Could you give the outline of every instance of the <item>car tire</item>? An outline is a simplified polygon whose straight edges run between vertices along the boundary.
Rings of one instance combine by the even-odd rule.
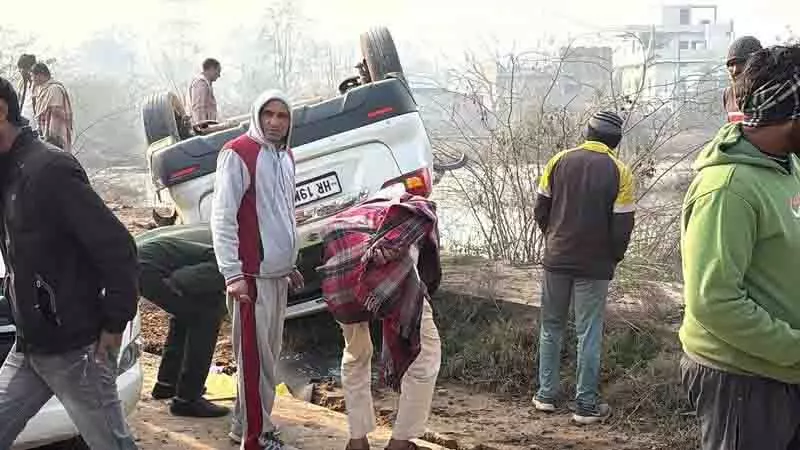
[[[376,27],[362,34],[360,40],[362,55],[365,60],[370,76],[373,81],[378,81],[383,80],[389,77],[395,77],[405,81],[405,75],[398,54],[396,47],[390,32],[387,27]]]
[[[182,134],[180,130],[185,114],[183,106],[177,95],[171,92],[164,92],[151,95],[145,99],[142,108],[142,117],[145,134],[148,146],[157,141],[171,136],[180,141]]]

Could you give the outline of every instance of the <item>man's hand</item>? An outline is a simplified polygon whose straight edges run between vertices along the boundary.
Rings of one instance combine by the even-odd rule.
[[[119,354],[119,352],[122,342],[122,334],[113,333],[106,331],[102,331],[95,348],[95,361],[100,364],[107,366],[109,362],[117,358]]]
[[[301,290],[304,286],[304,278],[302,274],[295,268],[287,277],[288,283],[289,281],[289,286],[292,291],[297,291]]]
[[[247,280],[243,279],[235,281],[228,285],[226,290],[227,294],[237,301],[245,303],[252,303],[252,299],[250,294],[248,285]]]
[[[401,252],[399,250],[380,248],[373,248],[368,251],[365,255],[366,261],[374,261],[378,265],[384,265],[399,258],[401,256]]]

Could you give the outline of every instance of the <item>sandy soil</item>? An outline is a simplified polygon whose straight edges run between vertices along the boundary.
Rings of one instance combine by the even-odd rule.
[[[492,396],[473,392],[460,386],[448,385],[437,388],[428,425],[429,432],[423,437],[451,449],[542,450],[570,449],[577,450],[638,450],[646,448],[661,448],[646,436],[634,437],[614,431],[608,426],[602,425],[580,427],[571,423],[569,411],[564,410],[553,414],[546,414],[535,411],[527,399],[507,400]],[[376,408],[386,423],[393,420],[397,400],[394,394],[383,394],[376,401]]]
[[[427,439],[451,449],[494,449],[503,450],[554,449],[595,450],[618,449],[626,450],[662,448],[653,437],[646,436],[631,436],[615,431],[608,426],[578,427],[570,423],[568,411],[547,415],[534,411],[527,399],[510,400],[474,392],[462,386],[446,385],[438,388],[434,400]],[[148,396],[159,359],[151,354],[143,358],[147,380],[138,410],[130,420],[139,441],[140,448],[165,450],[182,449],[234,449],[227,437],[228,419],[203,420],[174,418],[167,413],[167,402],[152,401]],[[538,295],[537,270],[530,268],[510,268],[473,259],[448,257],[443,263],[445,274],[443,288],[468,295],[482,296],[535,306]],[[320,449],[342,449],[347,435],[345,418],[341,413],[291,398],[281,398],[276,405],[275,417],[287,441],[297,448]],[[167,315],[147,301],[141,301],[145,350],[151,353],[160,353],[167,330]],[[150,228],[149,210],[111,205],[133,234]],[[395,394],[376,391],[376,409],[382,425],[391,425],[397,400]],[[221,331],[214,362],[218,365],[233,368],[228,324]],[[314,397],[318,402],[343,411],[340,391],[331,387],[322,389],[325,395]],[[615,302],[623,311],[631,301],[625,293],[616,293]],[[376,435],[375,447],[388,437],[388,429],[381,429]],[[658,288],[670,292],[673,287],[664,285]]]
[[[229,419],[195,419],[174,417],[168,414],[168,401],[156,401],[149,398],[148,394],[152,387],[160,359],[152,355],[145,355],[142,361],[145,377],[145,385],[138,408],[129,421],[141,450],[188,450],[233,449],[237,448],[227,437]],[[280,428],[282,437],[291,448],[302,449],[339,450],[345,447],[347,436],[346,418],[343,414],[290,397],[284,396],[277,399],[273,415],[274,423]],[[374,446],[384,446],[390,435],[390,431],[382,427],[370,436]],[[433,450],[439,450],[443,447],[421,441],[419,445],[424,445]],[[221,402],[231,407],[230,402]]]
[[[627,450],[664,448],[646,436],[634,437],[614,431],[606,426],[580,427],[570,424],[567,410],[551,415],[538,413],[523,401],[513,402],[500,400],[489,395],[477,394],[457,385],[437,388],[425,443],[430,449],[519,450],[551,450],[562,449],[585,450]],[[173,417],[168,412],[168,402],[151,400],[148,394],[153,384],[159,361],[158,357],[146,353],[142,362],[145,374],[145,385],[138,408],[129,421],[141,450],[179,450],[236,449],[227,436],[229,419],[190,419]],[[347,438],[346,418],[340,412],[287,397],[279,397],[275,408],[274,419],[287,443],[297,449],[343,449]],[[371,436],[375,448],[385,444],[394,415],[397,399],[395,394],[376,393],[376,410],[382,427]],[[328,398],[340,399],[340,392],[328,392]],[[338,403],[335,409],[342,409],[342,403]],[[221,403],[231,407],[230,401]]]

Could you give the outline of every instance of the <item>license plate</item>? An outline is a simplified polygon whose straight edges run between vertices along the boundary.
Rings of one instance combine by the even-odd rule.
[[[333,196],[342,192],[342,189],[336,172],[332,172],[301,182],[296,186],[295,201],[296,206],[302,206],[318,200]]]

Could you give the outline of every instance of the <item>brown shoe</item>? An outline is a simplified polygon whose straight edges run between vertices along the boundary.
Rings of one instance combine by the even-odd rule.
[[[370,450],[370,445],[367,437],[359,439],[350,439],[346,445],[345,450]]]

